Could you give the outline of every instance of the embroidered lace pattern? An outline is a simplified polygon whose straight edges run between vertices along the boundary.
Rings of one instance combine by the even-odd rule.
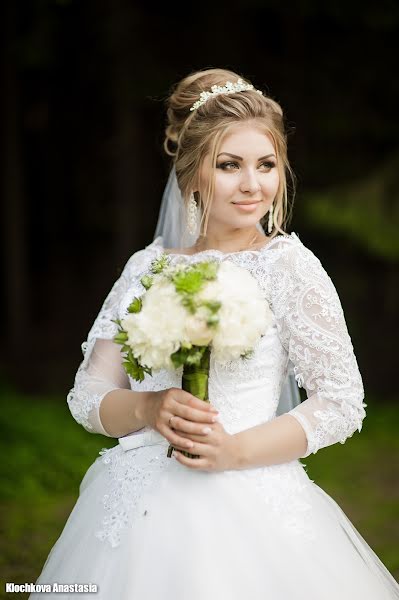
[[[95,420],[92,414],[98,414],[99,405],[105,394],[114,389],[122,387],[129,387],[127,378],[122,369],[118,379],[128,383],[121,385],[107,375],[95,374],[90,366],[90,360],[94,348],[98,339],[111,340],[117,332],[117,326],[112,320],[123,316],[133,296],[142,294],[145,290],[140,281],[141,276],[147,271],[156,252],[150,248],[138,251],[129,258],[119,278],[114,284],[106,298],[87,336],[87,340],[82,343],[83,360],[80,365],[75,376],[74,386],[67,395],[67,402],[73,418],[87,430],[93,432],[97,431],[92,422],[98,422],[98,415]],[[118,353],[121,358],[120,347]]]
[[[170,254],[171,262],[194,262],[206,259],[229,260],[251,272],[261,287],[273,313],[272,325],[258,343],[251,358],[232,361],[226,365],[221,365],[211,357],[209,388],[211,403],[219,409],[222,424],[228,432],[233,433],[273,419],[275,415],[281,388],[289,361],[293,363],[296,382],[307,391],[307,399],[288,413],[302,426],[309,444],[303,458],[323,447],[339,442],[343,443],[357,430],[361,430],[365,410],[363,385],[339,298],[332,281],[316,256],[302,244],[295,233],[276,237],[261,250],[225,254],[215,250],[207,250],[194,255]],[[164,444],[138,448],[124,453],[119,446],[103,452],[102,461],[108,471],[108,490],[103,499],[105,517],[96,536],[114,546],[120,543],[122,531],[140,515],[140,503],[145,491],[150,490],[166,467],[171,468],[166,456],[167,440]],[[132,297],[144,293],[139,278],[148,271],[152,260],[164,251],[159,237],[154,242],[131,257],[107,298],[82,347],[84,358],[76,376],[75,385],[68,397],[68,404],[75,419],[90,431],[93,408],[97,409],[105,392],[95,385],[101,377],[94,378],[88,369],[89,359],[97,339],[111,339],[116,332],[116,326],[110,319],[123,316]],[[313,535],[308,520],[311,505],[307,498],[310,482],[298,460],[288,464],[223,473],[230,477],[242,477],[258,492],[271,509],[286,515],[285,523],[288,529],[311,539]],[[129,378],[127,386],[139,391],[158,390],[181,386],[181,369],[175,372],[161,371],[139,383]],[[104,387],[111,390],[115,383],[107,379]]]
[[[257,279],[265,294],[275,315],[280,341],[294,367],[295,378],[299,386],[306,389],[309,398],[289,412],[302,426],[308,439],[308,448],[302,459],[326,446],[338,442],[343,443],[356,429],[360,432],[365,414],[364,389],[339,297],[333,283],[317,257],[303,245],[296,234],[278,236],[260,250],[225,254],[216,250],[207,250],[194,255],[170,254],[173,261],[195,262],[211,258],[218,260],[229,260],[249,270]],[[158,237],[152,244],[162,252],[162,246]],[[236,364],[233,368],[239,372],[240,366]],[[279,371],[285,373],[286,363]],[[228,378],[222,382],[228,387]]]
[[[127,525],[133,526],[137,518],[146,516],[144,506],[141,510],[145,492],[150,492],[157,480],[157,476],[166,469],[171,460],[167,456],[168,443],[165,438],[165,443],[134,449],[126,453],[119,446],[109,449],[104,449],[100,452],[103,464],[107,466],[109,476],[108,491],[103,497],[104,516],[99,530],[94,535],[102,541],[107,540],[112,547],[118,546],[121,542],[121,536]]]

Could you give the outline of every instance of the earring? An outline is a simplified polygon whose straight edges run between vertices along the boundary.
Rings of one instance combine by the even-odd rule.
[[[271,233],[273,228],[273,203],[272,203],[269,209],[268,227],[268,233]]]
[[[194,197],[194,193],[192,192],[190,196],[190,199],[188,205],[188,229],[190,234],[193,235],[196,233],[197,225],[197,215],[198,209],[197,204]]]

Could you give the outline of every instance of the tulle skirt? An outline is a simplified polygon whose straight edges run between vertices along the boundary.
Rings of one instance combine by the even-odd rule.
[[[51,551],[36,584],[95,584],[98,593],[32,593],[29,598],[95,598],[100,600],[384,600],[399,598],[399,585],[333,499],[308,477],[303,464],[298,461],[253,469],[218,472],[195,471],[171,458],[165,459],[167,443],[124,453],[119,446],[98,457],[88,470],[81,484],[79,497],[61,534]],[[149,462],[153,465],[152,476],[144,482]]]

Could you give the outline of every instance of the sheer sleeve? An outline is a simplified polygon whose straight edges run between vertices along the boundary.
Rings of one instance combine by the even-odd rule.
[[[89,432],[98,433],[111,437],[104,428],[101,422],[99,412],[101,401],[107,393],[115,389],[130,389],[130,383],[122,364],[123,358],[120,345],[116,344],[112,339],[117,332],[118,326],[111,320],[118,318],[121,303],[129,290],[130,300],[138,292],[138,287],[144,290],[139,280],[139,276],[145,269],[145,250],[140,250],[131,256],[124,267],[121,274],[108,294],[89,332],[86,341],[81,344],[83,359],[76,373],[73,387],[67,395],[67,402],[73,418]]]
[[[362,380],[345,320],[340,300],[333,283],[317,257],[297,239],[286,242],[273,268],[271,286],[273,311],[276,316],[280,338],[294,366],[295,378],[299,386],[306,389],[307,399],[287,413],[293,416],[304,429],[308,444],[306,452],[301,458],[306,457],[322,448],[338,442],[342,443],[357,430],[361,430],[367,404],[363,403],[364,393]]]

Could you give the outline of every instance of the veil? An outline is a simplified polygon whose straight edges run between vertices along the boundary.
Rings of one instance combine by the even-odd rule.
[[[187,227],[186,210],[183,199],[177,180],[174,164],[170,171],[167,183],[164,190],[157,224],[154,236],[154,241],[157,237],[162,236],[162,244],[164,248],[181,248],[193,245],[197,239],[200,232],[200,217],[197,221],[197,230],[194,235],[189,233]],[[294,375],[293,364],[289,360],[287,370],[287,375],[282,387],[278,406],[276,416],[286,413],[301,402],[299,391]],[[260,223],[256,224],[260,231],[264,231]]]

